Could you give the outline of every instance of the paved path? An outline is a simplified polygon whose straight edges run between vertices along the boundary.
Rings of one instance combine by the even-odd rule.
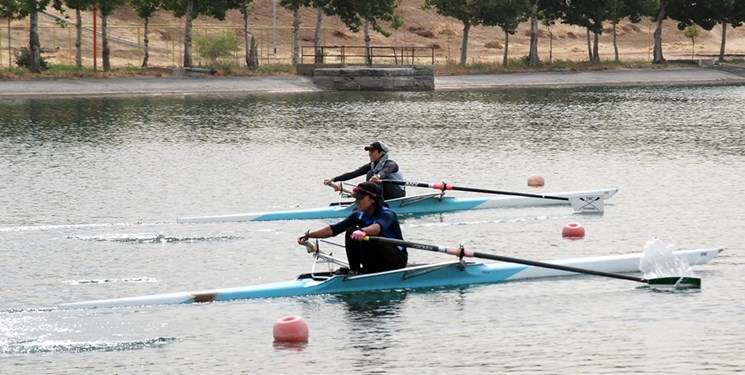
[[[0,99],[40,98],[45,97],[134,96],[248,94],[305,93],[324,91],[312,83],[311,78],[299,76],[271,76],[267,77],[178,77],[158,78],[154,77],[20,80],[0,80]],[[450,76],[435,77],[435,90],[468,90],[543,87],[622,86],[635,85],[683,85],[706,84],[745,84],[745,74],[737,74],[742,70],[732,70],[697,68],[680,69],[658,69],[612,70],[584,72],[540,72]]]
[[[663,85],[714,84],[745,83],[745,77],[731,73],[714,69],[696,68],[684,69],[651,69],[615,70],[580,72],[541,72],[456,76],[447,76],[437,77],[435,81],[436,90],[504,89],[511,88],[542,87],[573,87],[596,86]]]

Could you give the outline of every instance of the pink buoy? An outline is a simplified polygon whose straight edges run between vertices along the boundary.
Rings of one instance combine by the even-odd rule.
[[[528,186],[533,187],[540,187],[544,186],[545,182],[544,178],[541,176],[530,176],[527,182]]]
[[[572,239],[579,239],[585,237],[585,229],[580,224],[576,223],[569,223],[563,227],[562,232],[562,237]]]
[[[273,334],[275,342],[304,342],[308,341],[309,332],[307,323],[299,316],[286,316],[279,319],[274,323],[273,330]]]

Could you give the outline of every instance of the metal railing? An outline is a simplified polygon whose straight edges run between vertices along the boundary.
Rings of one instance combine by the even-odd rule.
[[[366,65],[379,64],[410,65],[425,64],[435,64],[435,47],[407,46],[373,46],[369,47],[361,46],[325,46],[302,46],[300,60],[301,64],[311,63],[320,64],[362,64]]]

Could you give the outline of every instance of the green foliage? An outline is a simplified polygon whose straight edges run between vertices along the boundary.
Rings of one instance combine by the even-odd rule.
[[[192,19],[196,18],[200,15],[204,15],[215,18],[219,20],[224,20],[227,12],[226,10],[239,8],[243,4],[243,0],[163,0],[163,9],[173,12],[174,16],[181,18],[184,17],[190,3],[192,7]]]
[[[375,31],[389,37],[390,33],[383,28],[379,21],[385,21],[390,23],[392,27],[397,28],[402,24],[401,18],[394,13],[400,0],[328,0],[323,9],[327,15],[337,15],[347,27],[354,32],[358,32],[363,24],[367,20]],[[314,0],[313,3],[318,3],[323,6],[323,1],[318,0]]]
[[[17,52],[15,61],[17,66],[27,68],[25,69],[33,70],[31,62],[31,53],[29,49],[24,47]],[[40,70],[43,71],[49,69],[48,65],[44,58],[40,56],[39,61]]]
[[[480,7],[479,12],[482,23],[488,26],[498,26],[508,33],[513,34],[517,31],[517,26],[522,22],[526,21],[529,17],[533,4],[533,0],[483,0],[479,2]]]
[[[475,26],[483,23],[483,19],[481,16],[481,12],[484,8],[488,8],[483,0],[424,0],[424,9],[433,9],[439,14],[457,19],[464,23],[468,23]]]
[[[163,7],[163,0],[129,0],[130,5],[131,5],[138,17],[143,19],[152,17],[157,10]]]
[[[0,0],[0,18],[9,19],[18,19],[26,17],[27,13],[25,9],[22,5],[21,1],[17,0]]]
[[[226,59],[231,57],[240,50],[240,42],[234,33],[225,32],[217,35],[207,35],[199,36],[194,39],[194,44],[198,54],[209,61],[211,65],[222,64],[224,63]]]
[[[691,25],[686,27],[683,31],[684,35],[688,38],[694,40],[699,34],[699,28],[695,25]]]

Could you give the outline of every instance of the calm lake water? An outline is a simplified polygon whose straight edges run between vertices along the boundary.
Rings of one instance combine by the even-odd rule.
[[[70,373],[439,373],[721,373],[745,372],[745,295],[743,229],[745,170],[745,86],[720,87],[529,90],[497,92],[313,94],[284,96],[3,101],[0,105],[0,370],[1,374]],[[547,259],[640,252],[649,239],[659,238],[680,248],[726,247],[724,254],[696,271],[705,284],[699,293],[655,293],[629,282],[590,276],[441,290],[241,301],[227,303],[92,310],[46,311],[42,309],[64,302],[245,285],[286,280],[310,269],[311,259],[294,241],[300,233],[332,221],[310,221],[178,225],[177,216],[253,212],[325,205],[339,199],[321,180],[360,166],[368,160],[363,146],[378,138],[389,144],[407,179],[426,182],[445,181],[466,186],[541,193],[611,187],[621,188],[602,215],[574,215],[568,207],[486,210],[405,218],[401,226],[407,239],[444,245],[463,244],[476,250],[532,259]],[[294,348],[272,344],[272,323],[283,315],[302,315],[311,327],[308,344]],[[573,242],[560,238],[563,225],[576,221],[587,227],[587,238]],[[410,263],[442,261],[446,256],[410,250]],[[526,178],[537,173],[548,181],[543,189],[527,188]]]

